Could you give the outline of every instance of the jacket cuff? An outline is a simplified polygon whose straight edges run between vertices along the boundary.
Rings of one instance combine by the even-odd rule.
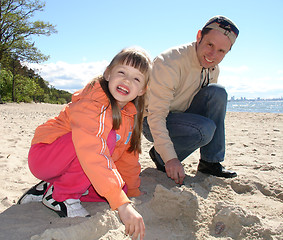
[[[116,210],[119,206],[123,205],[123,204],[131,202],[124,191],[121,189],[112,189],[111,192],[106,193],[104,196],[107,200],[108,201],[110,206],[112,210]]]

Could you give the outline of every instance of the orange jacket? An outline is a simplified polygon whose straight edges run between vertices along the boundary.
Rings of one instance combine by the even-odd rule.
[[[67,105],[60,113],[58,117],[51,119],[36,129],[32,144],[41,143],[51,143],[61,136],[71,131],[73,141],[78,158],[84,171],[99,194],[107,199],[112,209],[116,209],[120,206],[130,201],[122,189],[126,182],[128,189],[127,195],[131,197],[140,195],[139,187],[140,185],[140,180],[139,176],[141,169],[138,159],[138,153],[130,153],[126,150],[129,148],[131,134],[134,123],[134,116],[136,113],[136,109],[133,103],[129,102],[121,111],[122,121],[120,128],[116,130],[117,140],[114,152],[110,155],[106,142],[108,135],[112,128],[112,111],[107,97],[98,82],[91,89],[88,84],[85,88],[74,93],[72,97],[72,102]]]

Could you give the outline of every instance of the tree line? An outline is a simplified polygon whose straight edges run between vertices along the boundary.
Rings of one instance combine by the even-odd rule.
[[[48,22],[38,21],[33,21],[32,18],[37,11],[44,11],[45,3],[38,0],[0,0],[0,102],[43,102],[63,104],[69,102],[71,99],[71,93],[63,90],[57,90],[52,86],[33,70],[23,65],[23,62],[32,63],[40,63],[46,61],[50,57],[41,53],[39,49],[36,48],[35,44],[32,40],[32,36],[49,36],[52,34],[57,32],[54,26]]]

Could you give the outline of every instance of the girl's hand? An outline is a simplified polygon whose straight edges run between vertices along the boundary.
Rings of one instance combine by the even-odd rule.
[[[131,204],[127,203],[126,203],[119,207],[118,208],[118,212],[121,220],[125,226],[125,234],[126,234],[131,236],[133,240],[136,240],[140,234],[140,240],[143,240],[145,233],[145,227],[142,216],[133,208]]]

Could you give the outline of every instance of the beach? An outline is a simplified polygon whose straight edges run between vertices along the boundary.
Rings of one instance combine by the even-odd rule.
[[[163,173],[156,170],[148,154],[152,144],[143,138],[140,162],[142,167],[141,178],[141,191],[146,191],[145,195],[132,199],[133,205],[143,217],[146,227],[146,240],[226,239],[283,239],[283,114],[271,113],[228,112],[226,116],[226,156],[223,165],[228,169],[235,170],[238,174],[237,178],[229,179],[219,178],[196,172],[199,159],[199,150],[195,152],[183,161],[186,174],[184,185],[177,185]],[[0,181],[0,240],[21,240],[25,239],[38,240],[86,240],[107,239],[114,240],[131,239],[124,235],[124,228],[116,211],[111,211],[108,203],[81,203],[93,215],[89,218],[59,218],[57,214],[49,210],[40,203],[32,203],[21,205],[16,204],[23,193],[39,181],[30,173],[27,162],[28,153],[35,128],[50,118],[57,115],[64,106],[60,105],[29,103],[9,103],[0,105],[0,164],[1,168]]]

